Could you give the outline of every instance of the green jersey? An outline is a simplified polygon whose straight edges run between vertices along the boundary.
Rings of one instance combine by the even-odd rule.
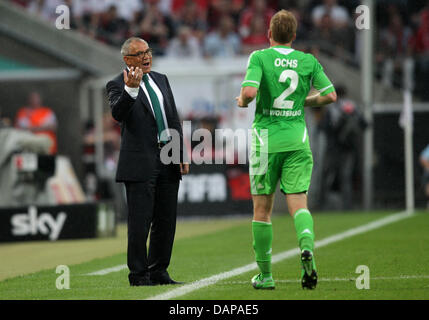
[[[241,86],[250,86],[258,88],[256,99],[256,105],[255,118],[252,126],[257,136],[253,141],[258,145],[264,145],[263,141],[268,141],[268,153],[306,149],[310,148],[305,120],[304,107],[305,100],[312,86],[323,96],[335,90],[331,82],[325,74],[321,65],[313,55],[304,53],[286,46],[279,45],[265,49],[254,51],[249,58],[246,76]]]

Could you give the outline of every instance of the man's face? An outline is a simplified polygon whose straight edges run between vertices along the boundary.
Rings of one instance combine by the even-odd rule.
[[[128,55],[124,56],[123,58],[128,67],[138,67],[142,69],[144,73],[148,73],[151,71],[152,61],[152,55],[149,50],[150,50],[149,46],[145,42],[141,41],[135,41],[130,44],[129,51]]]
[[[41,104],[41,99],[39,94],[35,92],[34,92],[30,94],[28,101],[29,106],[33,108],[39,107]]]

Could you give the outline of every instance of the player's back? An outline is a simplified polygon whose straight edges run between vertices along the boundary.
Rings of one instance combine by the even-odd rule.
[[[270,152],[279,152],[309,148],[309,142],[305,122],[304,103],[312,85],[313,79],[318,76],[324,70],[313,55],[302,52],[286,46],[279,45],[253,52],[249,58],[248,70],[243,86],[254,86],[259,88],[256,100],[256,109],[253,127],[257,129],[268,129],[269,147]],[[332,86],[328,80],[324,85]]]

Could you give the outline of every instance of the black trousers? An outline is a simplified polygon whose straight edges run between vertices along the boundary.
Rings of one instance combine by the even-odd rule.
[[[159,161],[158,167],[154,171],[149,180],[145,182],[125,182],[128,207],[128,236],[127,263],[130,271],[129,276],[130,282],[141,278],[146,277],[151,273],[161,273],[166,271],[169,266],[172,250],[176,227],[177,208],[177,204],[179,181],[174,171],[174,165],[164,165]],[[150,231],[150,239],[149,250],[147,250],[147,240]]]

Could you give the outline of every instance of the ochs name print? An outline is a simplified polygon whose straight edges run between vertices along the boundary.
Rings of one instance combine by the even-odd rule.
[[[282,58],[284,59],[277,58],[276,60],[275,58],[274,65],[277,67],[282,67],[297,68],[298,66],[298,60],[294,59],[292,60],[286,59]]]

